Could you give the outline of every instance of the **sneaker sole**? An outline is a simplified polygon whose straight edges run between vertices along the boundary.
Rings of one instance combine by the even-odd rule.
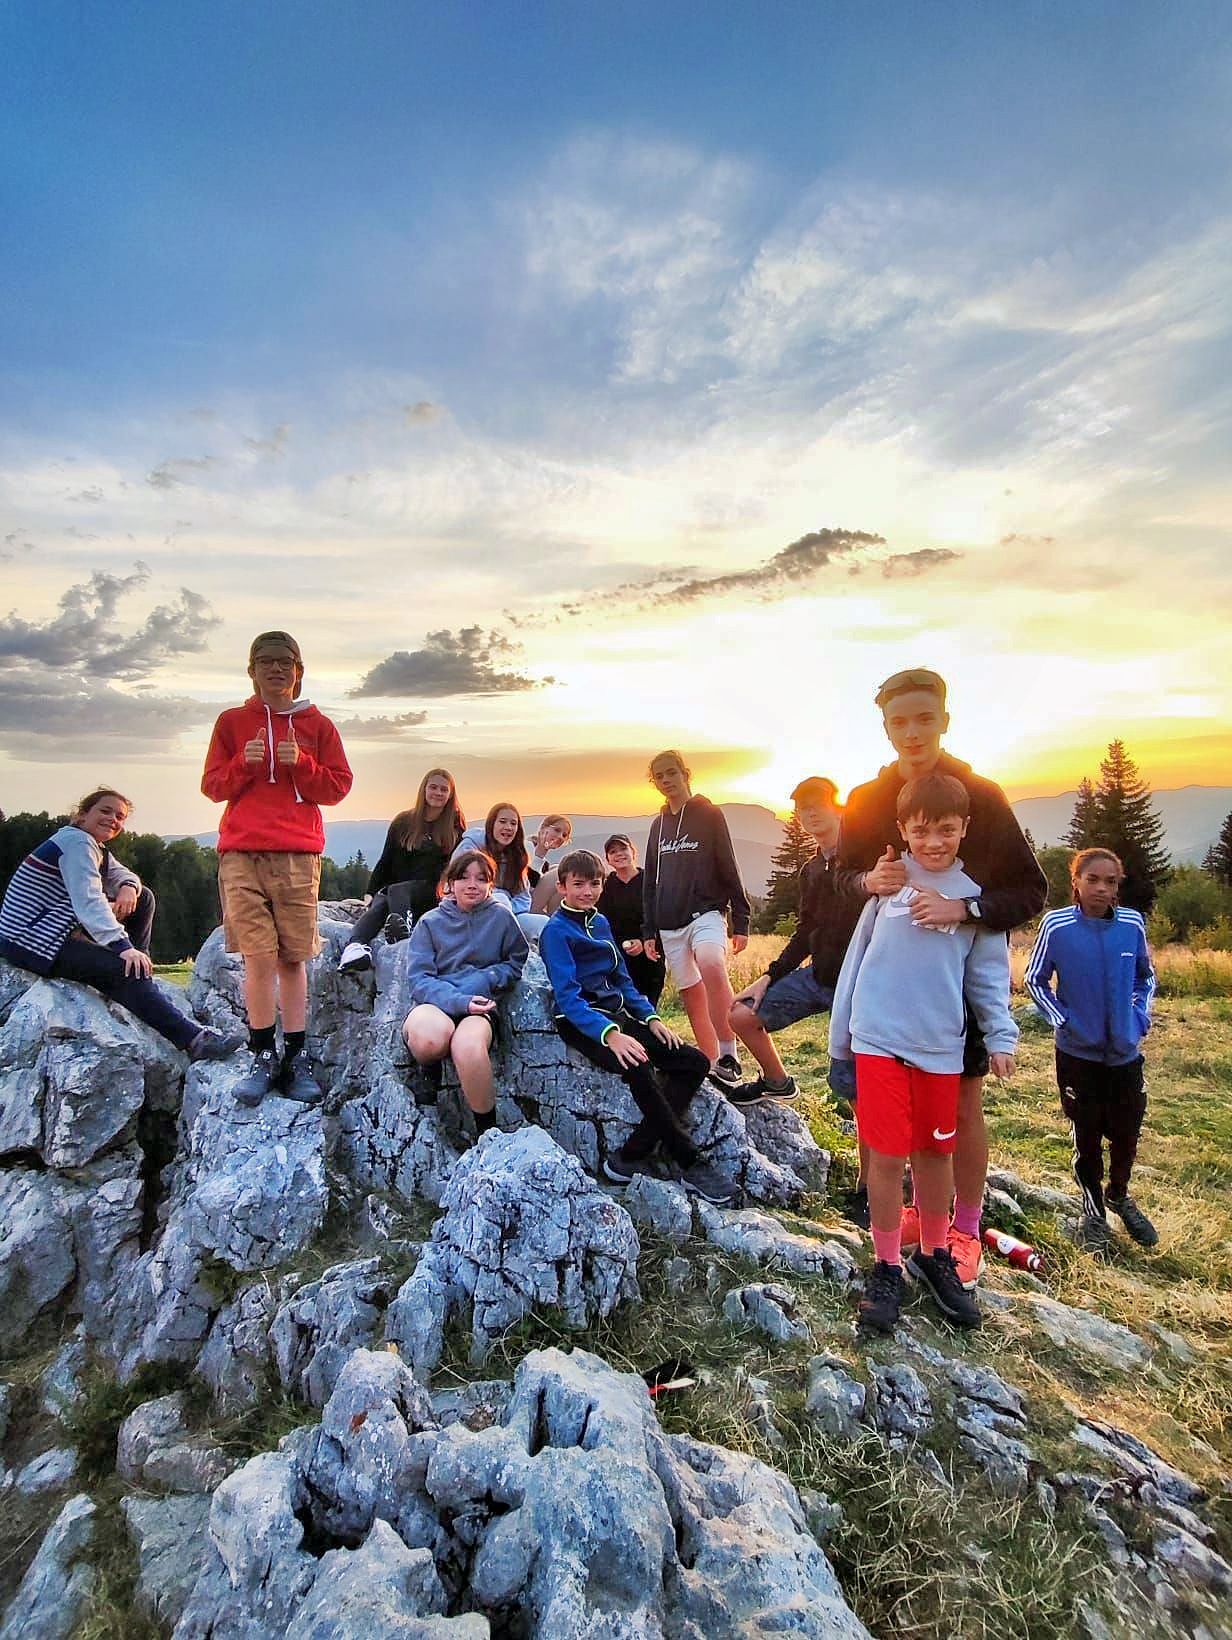
[[[345,965],[340,964],[338,969],[339,975],[352,975],[371,971],[373,967],[371,959],[364,961],[354,961]]]
[[[712,1087],[725,1095],[729,1095],[740,1086],[739,1080],[726,1081],[721,1077],[710,1071],[705,1079]]]
[[[689,1193],[695,1195],[713,1205],[720,1206],[729,1206],[735,1198],[735,1191],[720,1195],[710,1193],[694,1183],[681,1178],[678,1182]]]
[[[916,1265],[913,1258],[904,1262],[904,1272],[912,1282],[918,1282],[927,1288],[937,1306],[946,1317],[956,1325],[967,1330],[977,1330],[981,1324],[981,1319],[978,1314],[973,1318],[952,1309],[940,1294],[927,1273]]]

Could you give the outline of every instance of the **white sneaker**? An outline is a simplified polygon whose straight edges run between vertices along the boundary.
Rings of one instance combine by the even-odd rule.
[[[345,974],[360,972],[372,968],[372,955],[367,946],[357,942],[350,942],[344,949],[339,960],[338,971]]]

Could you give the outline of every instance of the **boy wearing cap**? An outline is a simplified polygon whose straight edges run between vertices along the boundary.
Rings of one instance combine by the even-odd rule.
[[[755,1080],[741,1084],[728,1095],[733,1104],[746,1108],[765,1102],[787,1102],[798,1098],[797,1085],[784,1066],[770,1034],[831,1008],[839,970],[864,902],[863,897],[840,879],[836,868],[841,819],[835,782],[823,777],[811,777],[799,783],[791,794],[797,819],[817,845],[817,853],[801,869],[798,926],[784,950],[763,975],[735,997],[730,1016],[732,1029],[750,1051],[762,1072]]]
[[[300,647],[286,631],[261,633],[251,644],[248,671],[256,692],[241,706],[224,711],[216,721],[205,763],[201,789],[209,799],[227,803],[218,835],[219,881],[226,949],[244,958],[244,993],[255,1066],[233,1089],[237,1102],[255,1106],[271,1091],[310,1104],[323,1096],[306,1060],[307,961],[318,952],[317,903],[324,830],[319,805],[339,803],[351,788],[352,774],[335,726],[307,700],[300,699],[304,671]],[[281,1057],[276,1049],[276,1021],[280,1004],[285,1045]]]
[[[883,683],[875,696],[895,757],[873,780],[851,791],[844,813],[838,864],[845,881],[867,897],[895,895],[907,884],[906,868],[899,856],[898,795],[905,783],[931,773],[956,777],[969,793],[969,828],[962,849],[964,870],[980,887],[979,893],[950,899],[934,888],[922,887],[912,901],[910,914],[917,927],[942,930],[969,922],[1003,935],[1041,913],[1047,897],[1047,881],[1001,789],[940,748],[949,723],[945,681],[934,671],[917,667],[894,674]],[[988,1142],[982,1107],[982,1088],[990,1063],[978,1025],[969,1023],[960,1087],[957,1142],[954,1157],[955,1206],[948,1243],[964,1287],[973,1289],[984,1266],[979,1222],[988,1162]],[[912,1208],[905,1210],[904,1243],[918,1236],[918,1217]]]

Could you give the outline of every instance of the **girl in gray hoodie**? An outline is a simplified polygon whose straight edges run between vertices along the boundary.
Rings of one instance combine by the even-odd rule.
[[[404,1039],[416,1061],[439,1079],[439,1066],[448,1053],[455,1067],[464,1097],[473,1114],[479,1136],[494,1124],[495,1089],[490,1055],[497,999],[517,983],[529,950],[526,940],[509,908],[491,897],[497,869],[488,853],[472,850],[456,855],[444,874],[440,905],[419,918],[409,939],[407,963],[412,1008],[403,1026]]]

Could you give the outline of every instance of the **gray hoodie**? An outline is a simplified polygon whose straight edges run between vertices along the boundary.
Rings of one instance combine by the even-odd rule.
[[[931,1073],[960,1073],[963,1065],[965,1028],[964,999],[975,1017],[990,1053],[1012,1053],[1019,1035],[1009,1009],[1010,977],[1007,938],[968,921],[942,931],[919,928],[910,918],[913,885],[932,888],[953,899],[977,896],[981,888],[964,873],[959,861],[943,872],[926,871],[907,853],[908,888],[869,901],[861,915],[840,971],[831,1015],[830,1052],[833,1059],[851,1059],[855,1053],[893,1057]]]
[[[407,963],[411,1002],[434,1005],[456,1020],[466,1016],[472,996],[479,995],[495,998],[516,985],[529,951],[527,941],[508,906],[490,897],[470,912],[461,910],[450,896],[415,922],[409,941]]]

